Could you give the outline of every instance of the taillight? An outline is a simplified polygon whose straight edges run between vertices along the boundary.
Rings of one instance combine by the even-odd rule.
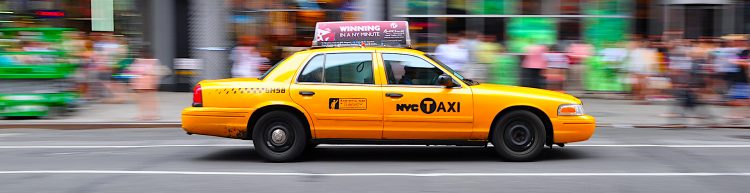
[[[198,85],[196,85],[193,91],[193,101],[192,106],[195,107],[201,107],[203,106],[202,95],[202,89],[199,83]]]

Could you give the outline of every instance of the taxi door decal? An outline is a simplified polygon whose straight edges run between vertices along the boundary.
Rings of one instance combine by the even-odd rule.
[[[329,98],[329,102],[328,105],[329,109],[338,110],[366,110],[367,108],[367,99],[365,98]]]
[[[395,109],[397,111],[410,111],[415,112],[420,111],[425,114],[431,114],[437,112],[449,112],[447,113],[453,112],[458,113],[461,109],[461,102],[443,101],[437,101],[431,98],[423,98],[419,104],[411,104],[397,103]]]

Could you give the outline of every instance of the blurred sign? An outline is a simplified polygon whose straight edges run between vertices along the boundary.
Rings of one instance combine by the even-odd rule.
[[[515,53],[524,53],[527,46],[540,44],[549,45],[557,44],[557,36],[558,34],[556,22],[555,18],[510,18],[507,27],[507,33],[510,38],[507,42],[509,51]]]
[[[368,46],[399,47],[411,47],[407,21],[363,21],[361,22],[320,22],[316,23],[315,36],[312,43],[313,47],[337,47]]]
[[[232,18],[233,23],[242,24],[253,23],[255,22],[255,18],[252,17],[247,15],[233,15]]]
[[[91,7],[92,15],[91,21],[92,31],[110,31],[108,32],[114,31],[114,6],[113,0],[91,0]]]
[[[35,10],[35,15],[40,18],[61,18],[65,16],[65,12],[64,11],[56,10],[37,10],[36,12]]]
[[[174,69],[177,70],[196,70],[201,69],[201,60],[199,59],[185,58],[176,58],[174,62]]]
[[[202,63],[203,63],[201,59],[183,58],[175,58],[174,63],[174,68],[176,77],[175,84],[175,91],[184,92],[190,92],[195,84],[200,81],[199,77],[200,73],[199,72],[202,67]]]
[[[661,3],[666,4],[730,4],[733,2],[729,0],[666,0]]]

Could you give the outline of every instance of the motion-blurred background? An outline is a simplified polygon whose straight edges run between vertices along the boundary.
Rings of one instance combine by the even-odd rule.
[[[53,111],[88,103],[127,101],[128,94],[137,93],[147,98],[156,91],[189,91],[198,80],[234,77],[257,76],[291,53],[309,48],[317,21],[406,20],[410,25],[412,45],[417,49],[440,56],[450,55],[456,52],[441,52],[442,48],[456,48],[464,52],[460,72],[469,78],[482,82],[543,88],[571,93],[617,93],[643,104],[670,99],[687,108],[705,103],[728,104],[744,107],[750,94],[747,77],[747,34],[750,30],[750,1],[728,0],[271,0],[264,1],[245,0],[2,0],[0,6],[0,116],[43,116]],[[154,106],[148,101],[144,101],[143,107]]]

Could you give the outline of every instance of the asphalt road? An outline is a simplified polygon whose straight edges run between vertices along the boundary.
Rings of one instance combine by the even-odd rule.
[[[44,130],[38,129],[0,129],[0,192],[232,192],[423,192],[748,192],[750,188],[750,130],[736,129],[667,129],[645,128],[599,128],[593,139],[583,143],[571,144],[563,148],[546,149],[542,158],[537,162],[513,163],[500,161],[490,148],[475,147],[421,146],[321,146],[303,162],[291,163],[266,163],[256,156],[250,142],[201,136],[187,136],[179,128],[167,129]]]

